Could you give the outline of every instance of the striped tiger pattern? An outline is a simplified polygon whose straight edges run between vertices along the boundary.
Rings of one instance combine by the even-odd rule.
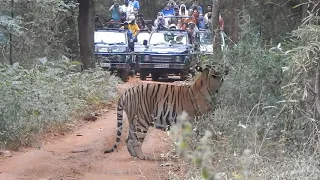
[[[125,111],[129,122],[129,132],[126,140],[127,148],[131,156],[136,157],[143,160],[148,159],[142,152],[141,146],[146,136],[148,130],[150,126],[154,125],[158,128],[165,129],[173,124],[177,122],[177,117],[185,110],[192,119],[195,116],[203,114],[212,108],[213,98],[213,94],[218,92],[223,83],[223,74],[216,72],[214,68],[203,68],[197,65],[196,70],[200,71],[201,75],[196,79],[194,83],[188,86],[182,86],[166,84],[157,84],[153,83],[143,84],[130,88],[122,94],[118,102],[117,111],[117,136],[115,145],[110,149],[104,151],[104,153],[114,152],[118,145],[122,134],[123,118],[123,111]],[[224,74],[225,76],[228,72],[226,70]]]

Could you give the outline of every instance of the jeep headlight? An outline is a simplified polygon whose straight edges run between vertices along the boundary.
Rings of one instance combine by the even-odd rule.
[[[180,56],[176,56],[175,59],[176,62],[180,62],[181,61],[181,57]]]
[[[185,56],[184,61],[184,63],[188,63],[190,58],[189,56]]]
[[[144,57],[144,61],[150,61],[151,58],[150,55],[145,55]]]
[[[97,52],[108,52],[108,48],[97,48],[97,50],[96,48]]]

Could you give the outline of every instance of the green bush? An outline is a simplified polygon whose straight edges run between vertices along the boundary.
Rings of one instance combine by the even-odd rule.
[[[216,64],[218,58],[220,63],[229,65],[230,70],[217,97],[218,101],[215,111],[206,114],[191,121],[193,125],[183,125],[178,128],[172,128],[178,143],[178,152],[188,161],[193,162],[196,168],[190,168],[187,179],[320,179],[320,169],[318,163],[320,159],[318,138],[319,133],[314,110],[304,104],[314,104],[313,98],[304,98],[305,88],[313,86],[315,70],[314,62],[319,51],[318,44],[318,26],[311,26],[303,27],[294,32],[291,37],[292,41],[286,42],[284,47],[270,49],[261,45],[261,40],[255,36],[255,31],[247,23],[241,31],[240,42],[231,49],[227,50],[224,55],[217,54],[210,58],[205,63]],[[281,49],[292,49],[289,53]],[[208,139],[208,129],[212,133]],[[305,36],[301,31],[306,32]],[[186,131],[183,127],[188,127]],[[186,146],[187,142],[191,146]]]
[[[84,72],[78,72],[72,69],[77,66],[69,62],[65,61],[53,63],[44,61],[43,63],[38,65],[31,69],[24,69],[17,63],[12,66],[4,65],[0,65],[0,95],[1,99],[0,104],[0,143],[3,148],[13,144],[16,146],[27,145],[31,142],[33,136],[39,134],[43,130],[55,124],[69,122],[74,114],[79,110],[85,108],[87,105],[109,100],[117,94],[115,88],[118,83],[118,78],[110,76],[108,72],[99,70],[95,70]]]

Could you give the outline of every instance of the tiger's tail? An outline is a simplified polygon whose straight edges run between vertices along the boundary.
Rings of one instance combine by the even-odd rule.
[[[116,141],[113,147],[110,149],[105,150],[104,153],[110,153],[115,151],[116,150],[121,139],[122,132],[123,120],[123,112],[124,100],[124,96],[123,96],[119,99],[117,107],[117,136]]]

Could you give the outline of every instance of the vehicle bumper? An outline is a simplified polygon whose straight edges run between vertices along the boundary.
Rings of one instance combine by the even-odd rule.
[[[139,63],[139,68],[142,69],[164,69],[169,70],[167,69],[178,70],[183,70],[187,68],[186,64],[170,63]]]
[[[112,69],[110,70],[119,69],[130,69],[130,64],[126,63],[121,63],[105,62],[101,62],[100,65],[101,68],[106,69]]]

